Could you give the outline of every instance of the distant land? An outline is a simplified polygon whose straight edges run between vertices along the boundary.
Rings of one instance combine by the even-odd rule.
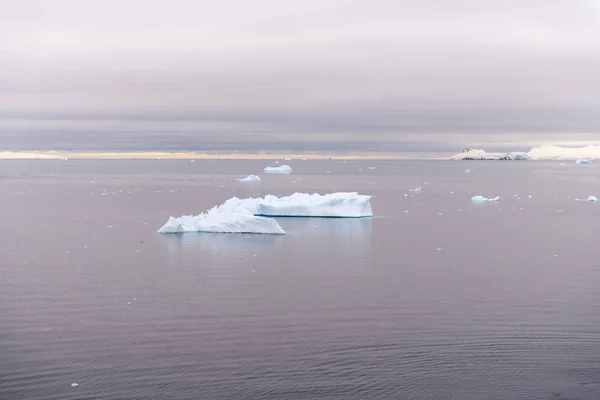
[[[170,159],[174,160],[181,159],[233,159],[245,160],[258,159],[306,159],[317,160],[321,159],[372,160],[402,160],[419,159],[424,160],[447,159],[447,156],[431,157],[418,157],[410,153],[371,153],[367,152],[361,153],[274,153],[224,153],[202,152],[162,152],[158,151],[146,152],[99,152],[91,151],[87,152],[65,151],[0,151],[0,159],[55,159],[59,160],[80,159]]]

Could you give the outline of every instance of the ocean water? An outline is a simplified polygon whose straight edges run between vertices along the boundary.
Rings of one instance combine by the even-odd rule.
[[[600,387],[600,205],[574,200],[600,194],[600,166],[553,162],[287,161],[295,170],[291,175],[263,175],[262,169],[273,161],[130,160],[4,161],[0,161],[0,399],[507,399],[599,399]],[[159,235],[154,232],[171,216],[199,213],[233,196],[286,195],[295,192],[355,191],[372,195],[373,219],[278,219],[287,236],[212,234]],[[499,203],[473,205],[469,200],[473,195],[502,196]],[[239,183],[234,179],[259,172],[263,183]],[[408,193],[414,187],[423,187],[419,194]]]

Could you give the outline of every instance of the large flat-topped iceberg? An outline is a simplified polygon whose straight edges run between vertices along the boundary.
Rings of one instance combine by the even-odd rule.
[[[282,166],[274,167],[268,167],[264,168],[264,172],[267,173],[271,173],[288,174],[292,172],[292,168],[290,166],[286,165],[280,165]]]
[[[487,152],[481,149],[466,149],[459,153],[449,158],[452,160],[555,160],[559,161],[576,160],[581,160],[577,163],[591,163],[591,160],[600,160],[600,145],[590,145],[582,147],[566,147],[551,145],[543,145],[531,149],[527,152],[517,152],[497,153]]]
[[[283,197],[268,195],[263,198],[252,198],[240,199],[236,197],[230,198],[222,204],[196,216],[183,216],[179,218],[170,217],[166,224],[157,231],[159,233],[209,232],[220,233],[248,233],[285,234],[285,232],[274,219],[266,217],[317,217],[352,218],[373,217],[370,201],[371,196],[359,194],[355,192],[340,192],[323,195],[315,194],[297,193]]]
[[[323,195],[315,194],[297,193],[283,197],[268,195],[263,198],[254,198],[240,199],[235,197],[228,200],[217,209],[228,212],[248,212],[255,215],[268,216],[311,217],[329,217],[350,218],[369,217],[373,216],[370,200],[372,196],[362,195],[355,192],[341,192]]]
[[[285,234],[285,232],[274,219],[256,216],[250,213],[239,212],[235,213],[222,212],[215,208],[206,212],[195,216],[183,216],[179,218],[170,217],[166,224],[158,230],[158,233],[174,233],[197,232],[222,233],[235,233],[276,234]]]

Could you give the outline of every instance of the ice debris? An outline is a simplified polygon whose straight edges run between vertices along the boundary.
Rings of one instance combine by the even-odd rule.
[[[257,175],[248,175],[247,177],[238,179],[238,181],[243,182],[260,182],[261,180],[259,176]]]
[[[292,172],[292,168],[290,166],[286,165],[280,165],[282,166],[274,167],[268,167],[264,168],[264,172],[267,173],[271,173],[288,174]]]
[[[77,383],[71,383],[71,385],[70,386],[74,388],[79,386],[79,384]]]
[[[479,195],[476,195],[471,198],[472,203],[477,204],[482,204],[491,202],[495,202],[499,201],[500,197],[499,196],[492,198],[487,198],[483,196]]]
[[[576,161],[575,159],[575,164],[592,164],[592,161],[588,159],[577,159]]]

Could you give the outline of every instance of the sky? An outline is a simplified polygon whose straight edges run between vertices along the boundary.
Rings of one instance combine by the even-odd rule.
[[[512,148],[545,142],[600,141],[600,0],[309,0],[297,1],[273,0],[51,0],[4,0],[0,17],[0,149],[165,150],[272,151],[279,150],[316,151],[449,151],[475,145]]]

